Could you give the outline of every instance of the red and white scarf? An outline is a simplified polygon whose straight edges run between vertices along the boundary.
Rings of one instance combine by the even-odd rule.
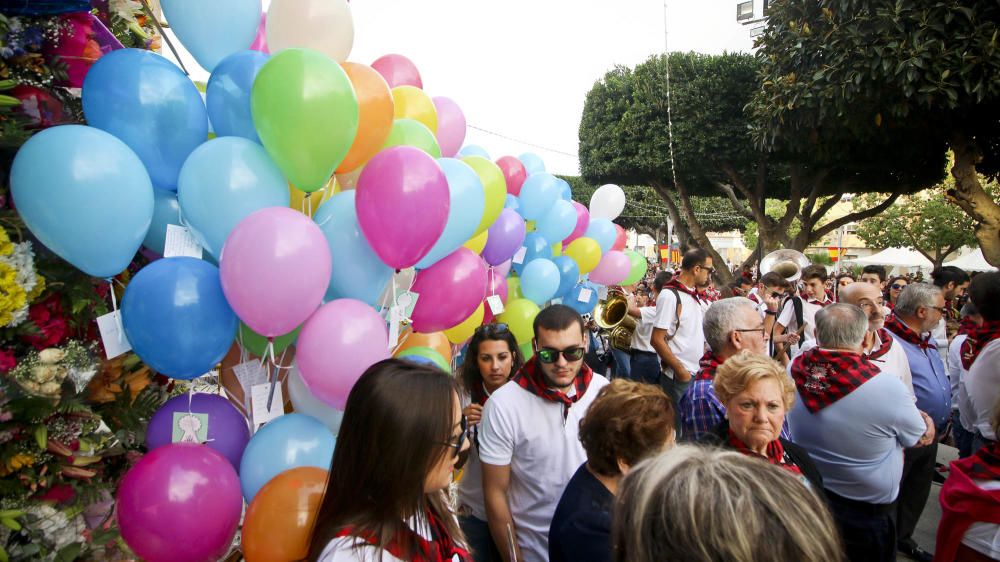
[[[665,285],[665,288],[672,288],[678,291],[689,295],[699,303],[705,303],[709,302],[707,296],[702,292],[688,287],[682,283],[675,277]]]
[[[546,385],[537,356],[525,363],[512,380],[521,387],[544,400],[563,404],[563,413],[564,421],[568,416],[569,408],[585,394],[593,377],[593,372],[584,362],[573,383],[576,391],[574,395],[570,396],[551,388]]]
[[[970,330],[966,339],[961,348],[961,357],[963,368],[969,370],[975,360],[988,343],[992,341],[1000,338],[1000,321],[984,321],[983,324]]]
[[[702,357],[699,362],[699,369],[694,378],[694,380],[713,380],[717,369],[723,362],[709,349]]]
[[[891,348],[893,341],[891,334],[885,328],[881,328],[875,332],[879,340],[880,346],[878,349],[872,349],[867,355],[870,360],[875,360],[879,359],[888,353]]]
[[[896,336],[900,338],[901,340],[924,349],[936,349],[936,344],[930,340],[932,334],[928,333],[924,336],[918,334],[903,322],[895,315],[891,315],[884,321],[884,326]]]
[[[788,457],[779,439],[772,440],[767,446],[766,456],[762,456],[748,447],[742,440],[738,438],[730,427],[728,431],[729,444],[738,451],[746,455],[765,459],[772,465],[778,466],[798,475],[802,474],[801,469]]]
[[[467,550],[458,545],[448,533],[445,524],[430,510],[426,510],[426,516],[434,540],[428,540],[412,529],[407,528],[401,532],[401,536],[395,537],[386,544],[381,546],[378,535],[370,531],[357,529],[352,527],[345,527],[337,533],[336,537],[355,537],[367,544],[378,547],[396,558],[417,562],[452,562],[456,557],[462,562],[472,562],[473,558]],[[405,546],[407,541],[416,552],[412,552]],[[408,536],[408,540],[404,539],[402,535]]]
[[[866,357],[857,353],[827,350],[819,348],[813,348],[802,353],[792,362],[791,373],[805,406],[814,413],[848,395],[880,372],[879,368]]]

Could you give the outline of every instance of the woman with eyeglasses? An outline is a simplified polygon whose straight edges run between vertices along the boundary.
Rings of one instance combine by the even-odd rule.
[[[461,454],[469,447],[457,389],[453,379],[441,370],[397,359],[388,359],[372,365],[353,387],[348,398],[325,493],[311,539],[309,560],[326,562],[383,561],[445,561],[472,562],[462,533],[446,495]]]
[[[890,310],[894,309],[897,299],[904,288],[909,284],[907,278],[902,276],[899,276],[892,278],[886,286],[884,297],[884,306]]]
[[[484,406],[493,392],[508,382],[523,364],[523,359],[515,337],[504,323],[481,325],[475,332],[468,345],[466,358],[460,369],[462,393],[463,414],[468,421],[472,438],[472,449],[458,488],[459,523],[472,549],[472,553],[476,562],[498,562],[502,560],[490,534],[487,518],[482,483],[482,471],[478,451],[478,428]]]

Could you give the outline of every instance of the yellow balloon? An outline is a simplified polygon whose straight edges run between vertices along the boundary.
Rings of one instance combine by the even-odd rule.
[[[563,255],[563,251],[562,244],[563,243],[560,242],[556,243],[551,246],[553,253],[553,257],[555,257]]]
[[[454,327],[444,330],[444,334],[451,343],[456,344],[462,343],[471,338],[476,329],[483,323],[485,312],[484,304],[481,303],[472,315]]]
[[[527,299],[519,298],[509,300],[503,313],[498,316],[498,321],[507,324],[510,330],[514,335],[520,346],[531,342],[533,338],[533,322],[536,316],[540,311],[538,305]]]
[[[512,300],[524,298],[520,288],[520,278],[511,276],[507,278],[508,294],[508,299]]]
[[[290,202],[289,207],[299,211],[311,217],[323,202],[329,199],[332,195],[338,191],[335,181],[331,179],[324,187],[311,193],[304,192],[289,183]]]
[[[462,157],[461,160],[472,167],[483,183],[485,196],[485,209],[480,222],[475,231],[476,234],[482,233],[492,225],[503,210],[507,195],[505,178],[501,169],[493,162],[483,157],[474,155]]]
[[[534,232],[536,229],[536,221],[530,220],[531,221],[526,221],[526,232]]]
[[[593,239],[588,237],[581,237],[571,242],[564,250],[564,254],[574,260],[577,264],[581,274],[589,273],[597,266],[601,258],[601,252],[599,244]]]
[[[393,88],[392,93],[394,105],[394,119],[407,118],[417,120],[429,128],[432,133],[437,133],[438,121],[436,108],[432,100],[422,89],[413,86],[406,85]]]
[[[488,230],[487,230],[469,239],[463,246],[471,250],[477,254],[481,254],[487,242],[488,236]]]

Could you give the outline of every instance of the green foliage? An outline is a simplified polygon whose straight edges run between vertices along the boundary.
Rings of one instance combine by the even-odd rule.
[[[810,261],[814,264],[823,265],[833,265],[834,262],[827,252],[816,252],[805,254]]]
[[[765,209],[766,214],[773,219],[777,219],[781,217],[786,213],[787,207],[787,202],[773,199],[766,200]],[[755,248],[757,244],[759,235],[759,231],[757,223],[753,222],[749,222],[746,228],[743,232],[744,245],[748,248]],[[789,237],[793,238],[798,235],[801,229],[801,224],[798,219],[794,219],[788,229],[788,233]],[[765,248],[765,252],[777,249],[775,246],[771,248]]]

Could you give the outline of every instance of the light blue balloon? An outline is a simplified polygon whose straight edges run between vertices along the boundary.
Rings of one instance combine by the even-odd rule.
[[[579,284],[569,291],[566,297],[563,298],[563,304],[571,307],[581,314],[591,314],[598,303],[597,286],[588,281]],[[583,294],[584,288],[590,291],[588,296]],[[581,301],[582,296],[588,297]]]
[[[355,209],[355,191],[349,190],[335,195],[319,207],[313,218],[323,232],[330,248],[332,259],[332,275],[326,294],[326,301],[342,298],[350,298],[362,301],[370,305],[375,306],[392,277],[393,269],[382,262],[377,256],[360,229]]]
[[[609,251],[613,246],[617,236],[617,232],[611,220],[604,218],[592,218],[586,231],[584,236],[592,238],[600,245],[602,255]]]
[[[250,108],[250,93],[253,82],[259,70],[270,57],[266,54],[252,50],[236,52],[222,60],[215,68],[207,84],[206,91],[206,106],[210,122],[217,136],[237,136],[261,143],[253,123]]]
[[[189,0],[161,0],[160,4],[171,28],[184,46],[205,70],[212,72],[218,63],[231,54],[248,48],[254,41],[261,18],[262,5],[260,0],[216,0],[196,2]]]
[[[576,209],[569,200],[557,199],[547,213],[537,221],[535,231],[542,235],[545,239],[553,243],[561,242],[572,233],[576,226],[577,218]]]
[[[450,198],[449,214],[444,231],[430,251],[414,266],[418,269],[427,268],[455,251],[473,236],[485,209],[485,191],[481,180],[474,170],[467,164],[460,160],[452,158],[442,158],[437,160],[444,172],[448,182]]]
[[[118,274],[128,266],[149,230],[153,213],[153,189],[148,174],[138,156],[122,141],[99,129],[80,125],[66,125],[46,129],[31,137],[18,151],[11,168],[11,192],[18,211],[28,228],[45,246],[79,269],[92,276],[106,278]]]
[[[557,293],[561,279],[559,268],[550,259],[535,259],[528,264],[520,275],[520,289],[524,297],[540,305],[553,298]]]
[[[178,183],[178,197],[183,214],[196,238],[208,252],[218,259],[226,239],[235,226],[254,211],[269,207],[289,207],[290,197],[287,181],[261,145],[241,137],[221,137],[206,142],[195,150],[183,165]]]
[[[544,162],[541,157],[533,153],[528,152],[522,154],[518,157],[524,166],[529,177],[533,174],[546,172],[546,170]]]
[[[154,208],[151,225],[142,244],[147,249],[160,255],[164,253],[167,226],[171,224],[182,227],[180,207],[176,193],[164,190],[154,189]]]
[[[523,261],[520,263],[513,263],[512,267],[519,276],[527,265],[533,261],[539,259],[550,259],[553,255],[553,251],[550,243],[541,235],[537,232],[531,232],[526,235],[522,245],[526,249]]]
[[[567,201],[572,201],[572,193],[570,184],[565,180],[558,178],[559,185],[561,190],[560,195],[561,198]]]
[[[461,148],[458,153],[456,157],[473,156],[480,156],[492,161],[492,159],[488,152],[482,147],[478,145],[466,145]]]
[[[523,184],[519,195],[520,207],[518,211],[526,220],[537,220],[546,214],[559,197],[560,191],[557,177],[543,172],[534,174],[528,177]]]
[[[249,503],[260,489],[269,481],[280,473],[293,468],[312,466],[326,470],[330,467],[337,439],[324,424],[315,418],[303,414],[291,413],[279,417],[269,422],[254,434],[245,448],[240,465],[240,475],[241,487],[245,500]]]
[[[580,274],[579,267],[573,259],[567,256],[557,256],[552,258],[552,262],[556,265],[560,272],[560,284],[556,294],[557,297],[564,297],[576,286],[579,281]]]
[[[504,208],[508,208],[512,209],[516,211],[519,209],[520,205],[519,200],[517,196],[511,194],[507,194],[505,200]]]
[[[89,125],[111,133],[135,151],[145,166],[155,187],[175,191],[181,167],[191,152],[206,140],[208,132],[207,112],[200,93],[188,77],[175,65],[160,55],[141,49],[120,49],[102,56],[89,70],[84,81],[82,102],[84,114]]]

